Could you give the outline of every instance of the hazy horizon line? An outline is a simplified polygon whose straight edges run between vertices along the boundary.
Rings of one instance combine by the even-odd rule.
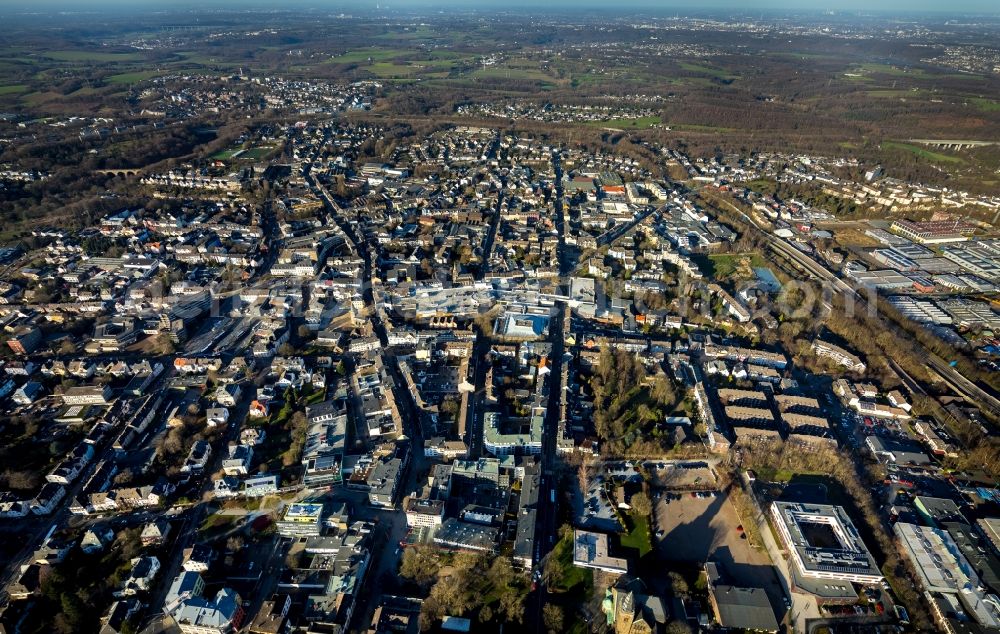
[[[331,10],[363,14],[376,11],[453,9],[459,8],[474,12],[479,10],[493,12],[516,9],[520,12],[528,10],[539,14],[573,12],[596,12],[600,13],[630,11],[649,13],[676,13],[680,15],[696,15],[718,12],[734,14],[769,12],[788,14],[848,15],[852,17],[905,15],[966,16],[984,15],[1000,17],[1000,4],[992,0],[960,0],[944,8],[939,0],[882,0],[874,7],[862,0],[808,0],[808,4],[794,0],[751,0],[739,5],[733,0],[704,0],[697,8],[672,0],[624,0],[613,3],[603,0],[549,0],[543,9],[529,0],[365,0],[351,2],[340,0],[284,0],[278,6],[271,0],[14,0],[0,3],[0,14],[17,14],[25,16],[48,14],[76,14],[112,10],[133,13],[153,11],[202,9],[207,10],[272,8],[276,10],[305,9]]]

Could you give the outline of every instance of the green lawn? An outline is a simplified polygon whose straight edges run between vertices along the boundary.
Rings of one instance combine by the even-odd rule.
[[[749,266],[753,268],[769,266],[767,262],[759,253],[747,253],[745,254],[721,254],[709,255],[707,264],[711,267],[710,275],[714,278],[726,278],[731,276],[738,272],[740,268],[741,261],[748,257],[750,258]]]
[[[237,68],[241,66],[240,62],[226,61],[218,57],[212,56],[208,56],[192,51],[179,51],[178,55],[182,55],[184,59],[180,66],[183,67],[187,64],[193,64],[199,66]]]
[[[551,556],[559,561],[564,572],[560,585],[551,589],[562,594],[571,592],[586,597],[593,582],[593,574],[590,569],[578,567],[573,564],[573,533],[571,531],[554,546]]]
[[[694,124],[681,124],[667,123],[667,124],[671,129],[681,131],[704,132],[734,132],[735,128],[708,125]]]
[[[159,76],[161,73],[157,71],[137,71],[135,72],[123,73],[112,75],[107,78],[107,81],[114,84],[131,84],[146,80]]]
[[[419,69],[409,64],[399,64],[391,62],[376,62],[363,68],[381,78],[407,78],[416,73]]]
[[[838,56],[822,53],[798,52],[777,52],[769,54],[775,57],[784,57],[796,59],[836,59]]]
[[[41,55],[48,58],[60,61],[75,62],[112,62],[135,61],[143,59],[138,53],[119,53],[95,51],[77,50],[64,50],[62,51],[54,51],[42,53]]]
[[[326,389],[321,390],[316,390],[314,391],[306,397],[305,401],[307,405],[315,404],[321,402],[325,399],[326,393]]]
[[[492,67],[480,68],[471,74],[472,77],[481,78],[499,78],[517,80],[551,81],[552,77],[547,73],[539,69],[535,68],[511,66],[490,66]]]
[[[857,70],[894,76],[906,76],[924,79],[929,77],[927,73],[922,69],[910,68],[906,69],[891,65],[874,63],[858,64],[853,70]]]
[[[661,123],[661,118],[658,116],[646,116],[632,119],[614,119],[588,122],[588,125],[599,127],[609,127],[621,129],[645,129]]]
[[[240,151],[237,147],[236,149],[229,149],[218,152],[210,157],[211,159],[218,160],[228,160],[233,158],[236,153]]]
[[[882,90],[873,90],[865,91],[865,95],[875,98],[902,98],[920,96],[920,90],[886,89]]]
[[[686,62],[681,62],[680,66],[683,70],[710,75],[721,80],[734,80],[739,78],[739,76],[725,71],[721,69],[701,64]]]
[[[931,161],[945,163],[961,163],[965,162],[961,158],[938,153],[916,145],[905,143],[890,141],[881,144],[886,148],[903,150],[914,154],[920,157]]]
[[[1000,112],[1000,101],[982,98],[970,98],[969,101],[979,109],[985,112]]]
[[[239,154],[239,159],[255,160],[259,160],[269,155],[276,148],[270,147],[254,147]]]
[[[26,103],[32,106],[36,106],[46,101],[62,99],[64,97],[59,93],[48,91],[34,91],[36,92],[23,93],[21,99]]]
[[[405,49],[400,49],[365,48],[347,52],[341,55],[331,57],[329,62],[338,64],[359,63],[367,62],[369,58],[374,62],[382,61],[406,55],[412,52]]]
[[[652,545],[649,518],[632,513],[625,516],[628,532],[620,535],[620,543],[622,547],[637,551],[640,559],[652,551]]]
[[[18,94],[24,92],[28,90],[28,86],[23,84],[16,84],[14,85],[8,85],[0,86],[0,95]]]
[[[221,532],[227,529],[241,519],[241,516],[235,515],[221,515],[216,513],[206,517],[199,528],[199,532],[203,532],[216,531]]]

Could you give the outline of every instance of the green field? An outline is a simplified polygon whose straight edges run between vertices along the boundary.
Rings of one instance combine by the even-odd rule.
[[[177,53],[184,57],[184,61],[199,66],[214,66],[230,68],[236,68],[241,66],[239,62],[226,61],[220,58],[211,56],[207,56],[191,51],[183,51]]]
[[[412,51],[405,49],[364,48],[353,51],[349,51],[341,55],[331,57],[329,62],[339,64],[361,63],[366,62],[370,59],[374,62],[383,61],[412,54]]]
[[[431,28],[425,25],[421,25],[417,27],[408,27],[402,30],[393,30],[390,32],[377,35],[374,39],[385,40],[389,40],[393,42],[397,42],[403,40],[407,40],[411,41],[431,38],[438,34]]]
[[[629,531],[620,535],[620,543],[622,547],[636,550],[640,559],[652,550],[651,533],[650,528],[649,519],[635,514],[630,514],[625,516]]]
[[[472,73],[471,76],[477,78],[501,78],[517,80],[551,81],[553,78],[547,73],[537,68],[523,67],[495,66],[484,68],[480,68]]]
[[[906,151],[928,160],[936,162],[947,163],[964,163],[963,159],[931,151],[925,148],[912,144],[890,141],[882,144],[883,148],[897,149]]]
[[[240,151],[238,148],[236,149],[229,149],[218,152],[210,157],[210,159],[217,160],[228,160],[233,158],[236,153]]]
[[[876,98],[903,98],[920,96],[922,91],[916,90],[888,89],[883,90],[873,90],[865,91],[865,95]]]
[[[907,69],[885,64],[871,63],[864,63],[853,67],[852,70],[876,73],[899,77],[904,76],[926,79],[930,76],[924,70],[911,68]]]
[[[682,124],[666,123],[672,129],[682,131],[705,132],[735,132],[735,128],[695,124]]]
[[[980,110],[986,112],[1000,112],[1000,102],[994,100],[976,97],[978,98],[970,98],[969,102],[976,106]]]
[[[161,75],[161,73],[157,71],[138,71],[134,72],[122,73],[107,77],[107,81],[114,84],[131,84],[150,79]]]
[[[607,127],[621,129],[645,129],[653,126],[658,125],[662,122],[660,116],[648,116],[632,119],[614,119],[588,122],[588,125],[602,128]]]
[[[17,94],[25,92],[28,90],[28,86],[21,84],[11,85],[0,86],[0,95],[4,95]]]
[[[223,515],[216,513],[206,517],[199,528],[199,532],[208,532],[223,531],[231,527],[243,518],[238,515]]]
[[[53,51],[40,54],[48,58],[60,61],[73,62],[113,62],[136,61],[143,59],[138,53],[114,53],[94,51],[74,50],[66,50],[64,51]]]
[[[382,79],[410,79],[417,76],[428,78],[446,78],[457,65],[473,61],[472,57],[451,51],[437,51],[426,53],[411,50],[394,48],[363,48],[332,57],[325,62],[333,64],[356,64],[359,69],[365,70]]]
[[[68,94],[67,96],[72,97],[77,97],[90,95],[98,93],[101,90],[92,86],[84,86]]]
[[[45,92],[38,91],[34,92],[26,93],[22,95],[22,100],[29,105],[37,105],[46,101],[62,99],[64,96],[59,93],[48,91]]]
[[[823,53],[797,52],[777,52],[769,54],[772,56],[781,58],[784,57],[795,59],[836,59],[835,55]]]
[[[551,556],[561,564],[564,573],[557,586],[552,589],[559,593],[572,592],[585,596],[592,584],[593,572],[588,569],[573,565],[573,534],[570,530],[566,535],[559,540],[553,548]]]
[[[740,263],[749,257],[749,267],[756,268],[768,266],[768,262],[758,253],[720,253],[715,255],[702,256],[695,260],[702,272],[711,277],[721,279],[732,277],[740,268]]]
[[[259,160],[265,157],[276,149],[273,147],[254,147],[239,154],[239,159],[254,160]]]
[[[681,62],[680,67],[686,71],[707,74],[721,80],[734,80],[739,78],[739,76],[727,72],[721,69],[705,65],[686,62]]]
[[[391,79],[392,78],[408,78],[420,70],[408,64],[398,64],[390,62],[378,62],[364,67],[368,71],[381,78]]]

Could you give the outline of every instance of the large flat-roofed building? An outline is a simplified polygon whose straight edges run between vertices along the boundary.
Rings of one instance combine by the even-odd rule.
[[[976,526],[979,531],[992,546],[994,553],[1000,555],[1000,518],[983,518],[976,521]]]
[[[703,354],[709,358],[721,358],[727,360],[754,364],[783,369],[787,366],[788,360],[783,354],[779,353],[727,345],[719,345],[712,343],[707,343],[703,349]]]
[[[927,221],[917,222],[901,219],[893,222],[889,230],[920,244],[938,244],[952,242],[959,242],[967,240],[976,227],[962,220],[948,221]]]
[[[492,552],[496,549],[499,531],[493,527],[463,521],[453,518],[449,518],[443,522],[434,535],[433,539],[434,543],[440,546],[453,549],[483,552]]]
[[[750,407],[767,405],[767,397],[764,393],[759,391],[729,388],[721,388],[716,391],[720,401],[725,405],[737,405]]]
[[[941,250],[942,256],[968,272],[995,283],[1000,277],[1000,245],[994,240],[977,240],[967,244],[944,246]],[[974,288],[978,286],[976,282],[969,280],[967,276],[962,276],[963,282]]]
[[[549,316],[536,314],[507,312],[497,320],[494,334],[507,338],[528,340],[544,338],[548,333]]]
[[[418,526],[437,526],[442,524],[445,507],[444,501],[424,498],[414,498],[410,497],[405,500],[404,505],[404,509],[407,521],[407,525],[411,527]]]
[[[628,562],[625,558],[610,557],[608,550],[608,535],[601,533],[579,530],[574,530],[574,546],[573,563],[577,566],[600,570],[611,573],[624,574],[628,572]]]
[[[111,398],[112,392],[110,386],[77,386],[66,389],[63,395],[63,402],[68,405],[107,405]]]
[[[914,506],[925,523],[938,528],[943,522],[964,521],[964,518],[957,503],[950,499],[927,496],[914,496]]]
[[[790,412],[805,414],[818,414],[822,409],[818,400],[814,398],[810,397],[782,394],[778,394],[773,397],[774,402],[777,404],[779,411],[783,413]]]
[[[1000,599],[986,591],[979,576],[961,552],[958,545],[945,530],[899,522],[892,526],[901,550],[911,563],[925,592],[931,596],[931,604],[939,624],[945,631],[949,629],[947,624],[952,612],[960,612],[983,628],[1000,628]]]
[[[1000,592],[1000,559],[989,550],[989,546],[981,535],[973,529],[973,527],[963,521],[944,522],[939,528],[943,528],[957,545],[962,554],[968,561],[978,575],[983,584],[987,589],[995,594]]]
[[[773,415],[770,409],[761,408],[736,405],[725,406],[724,412],[727,418],[734,424],[739,423],[770,428],[774,428],[774,420]]]
[[[715,618],[722,627],[740,630],[760,632],[778,632],[778,625],[767,597],[764,590],[760,588],[744,588],[727,585],[711,586],[710,595],[710,600]]]
[[[811,434],[823,435],[828,433],[830,428],[829,423],[826,418],[819,416],[789,412],[783,412],[781,415],[781,420],[790,433]]]
[[[884,438],[876,435],[866,437],[865,444],[876,458],[882,462],[903,465],[925,466],[931,464],[931,460],[923,450],[922,446],[914,441],[907,439]]]
[[[805,577],[846,581],[868,584],[877,583],[882,579],[882,575],[854,525],[844,509],[839,506],[783,502],[772,502],[771,513],[775,527],[791,557],[797,572]]]
[[[811,350],[818,356],[830,359],[842,366],[859,373],[863,373],[866,369],[866,364],[862,361],[857,356],[841,347],[831,343],[816,338],[811,345]]]
[[[765,443],[782,438],[780,432],[776,429],[767,427],[751,426],[734,423],[732,426],[735,439],[737,444],[748,444]]]
[[[305,469],[303,481],[308,486],[336,485],[343,481],[342,467],[347,433],[347,417],[346,408],[342,403],[335,401],[327,401],[306,408],[306,416],[308,420],[306,439],[302,454],[302,463]]]
[[[772,607],[764,589],[760,588],[732,586],[724,582],[719,565],[714,562],[706,562],[705,569],[708,582],[709,601],[716,621],[724,628],[761,632],[779,632],[779,627]]]
[[[540,479],[539,468],[535,465],[527,465],[525,469],[518,504],[517,526],[514,543],[513,554],[514,560],[529,569],[534,561],[534,548],[538,505],[540,497],[539,493]]]
[[[316,504],[296,503],[288,506],[283,516],[277,523],[278,532],[283,536],[291,537],[316,536],[322,534],[322,522],[323,504]]]
[[[536,407],[536,411],[532,411],[526,426],[517,431],[503,429],[500,413],[494,412],[486,412],[483,416],[483,445],[492,454],[498,456],[521,454],[537,454],[541,452],[542,446],[542,433],[544,418],[544,410]]]

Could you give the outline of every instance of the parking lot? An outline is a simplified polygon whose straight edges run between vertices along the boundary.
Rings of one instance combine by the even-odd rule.
[[[668,488],[699,489],[714,489],[717,485],[717,479],[714,471],[710,465],[703,461],[664,462],[657,465],[649,463],[651,475],[651,484]]]
[[[657,534],[655,538],[661,557],[668,561],[703,563],[710,560],[721,564],[725,575],[733,585],[764,588],[780,622],[784,595],[779,581],[766,552],[754,550],[742,536],[741,523],[734,507],[723,492],[712,492],[693,496],[688,492],[664,492],[656,502],[655,509]]]

